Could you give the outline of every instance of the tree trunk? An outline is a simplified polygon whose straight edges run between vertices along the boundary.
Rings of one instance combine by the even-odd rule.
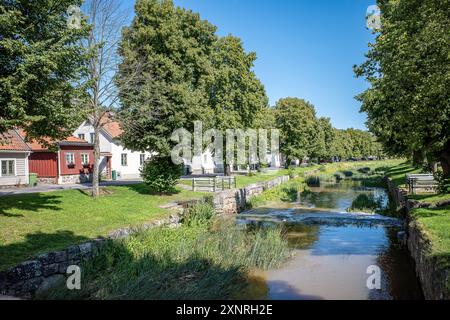
[[[231,176],[231,168],[230,164],[225,164],[224,169],[224,175],[227,176]]]
[[[99,125],[95,125],[94,128],[94,165],[93,172],[92,191],[92,195],[95,199],[99,196],[99,180],[100,174],[99,170],[100,154],[100,141],[99,136],[100,130]]]
[[[446,148],[442,152],[440,156],[440,160],[443,171],[444,177],[446,178],[450,178],[450,144],[449,142],[446,146]]]
[[[419,167],[423,166],[425,158],[424,152],[422,151],[413,151],[413,156],[412,163],[413,161],[413,166],[418,167]]]

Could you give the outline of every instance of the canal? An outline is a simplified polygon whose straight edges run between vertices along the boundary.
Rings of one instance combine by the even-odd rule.
[[[325,183],[318,187],[310,188],[310,192],[300,195],[296,203],[280,203],[248,211],[238,216],[238,223],[249,229],[280,226],[285,232],[294,255],[282,268],[253,274],[250,278],[250,289],[239,298],[256,299],[321,300],[326,299],[349,300],[382,300],[423,299],[419,283],[414,271],[414,264],[400,236],[404,230],[404,222],[398,219],[377,213],[346,212],[356,198],[361,194],[373,195],[379,204],[378,210],[385,210],[388,206],[389,197],[383,188],[362,188],[359,182],[346,180],[339,183]]]

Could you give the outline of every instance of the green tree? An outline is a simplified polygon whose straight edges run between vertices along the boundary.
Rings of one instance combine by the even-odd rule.
[[[450,176],[450,101],[449,93],[450,81],[450,39],[449,35],[450,25],[450,0],[378,0],[382,15],[382,27],[374,43],[370,46],[366,62],[355,68],[356,75],[366,78],[372,84],[370,88],[357,97],[362,103],[362,111],[368,114],[368,127],[378,138],[389,154],[408,156],[414,155],[416,162],[427,157],[430,161],[440,160],[446,176]]]
[[[297,159],[301,161],[307,156],[313,155],[316,150],[316,146],[319,137],[317,120],[314,106],[305,100],[297,98],[285,98],[280,100],[276,103],[275,110],[275,115],[277,128],[280,129],[280,151],[286,158],[286,164],[289,165],[292,160]]]
[[[208,87],[209,99],[209,104],[212,108],[214,113],[213,120],[213,127],[221,131],[225,138],[225,129],[268,128],[270,118],[268,106],[268,99],[264,87],[252,70],[256,59],[256,53],[252,52],[248,53],[245,52],[241,39],[228,34],[228,36],[220,38],[214,43],[211,58],[213,69],[213,75],[211,83]],[[230,164],[225,162],[225,172],[227,175],[231,174],[230,168]],[[268,115],[269,119],[262,119],[262,115]],[[224,145],[224,154],[226,154],[226,145]]]
[[[82,89],[78,82],[86,68],[86,52],[80,44],[80,40],[86,37],[88,29],[86,25],[82,20],[80,28],[69,28],[67,11],[70,5],[80,5],[82,1],[72,0],[63,0],[59,1],[47,0],[36,1],[22,0],[0,1],[0,132],[15,126],[22,126],[27,132],[29,137],[40,141],[44,135],[55,139],[67,137],[78,124],[80,114],[78,101],[82,94]]]
[[[214,127],[218,129],[243,128],[253,128],[256,122],[257,117],[268,107],[268,99],[266,95],[264,87],[258,79],[252,69],[256,58],[256,53],[252,52],[248,53],[245,52],[241,39],[228,34],[228,36],[220,38],[214,43],[213,50],[211,57],[213,69],[213,80],[208,89],[209,93],[209,105],[214,109]]]
[[[333,148],[335,137],[335,131],[331,123],[329,118],[320,117],[317,121],[318,129],[317,127],[318,133],[318,140],[316,145],[316,149],[315,153],[320,160],[330,159],[332,157],[336,155],[333,152]]]
[[[123,59],[117,77],[121,101],[121,115],[124,131],[122,139],[127,147],[137,150],[146,150],[157,153],[162,156],[168,156],[174,144],[170,139],[174,129],[183,128],[192,131],[194,120],[203,120],[205,128],[211,124],[212,110],[208,105],[208,97],[207,86],[213,76],[213,72],[210,58],[213,45],[217,38],[215,34],[216,28],[206,21],[200,19],[199,15],[187,10],[174,6],[171,0],[138,0],[135,7],[135,16],[130,27],[124,30],[119,50]],[[135,74],[138,69],[136,78],[124,88],[121,84],[129,78],[131,72]]]

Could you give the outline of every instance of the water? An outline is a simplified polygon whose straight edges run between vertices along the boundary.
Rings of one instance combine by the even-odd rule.
[[[243,293],[242,298],[255,299],[321,300],[326,299],[351,300],[422,299],[422,293],[414,271],[414,266],[406,248],[397,240],[397,233],[403,229],[403,221],[377,214],[357,213],[347,213],[346,210],[359,193],[371,193],[380,198],[382,208],[387,207],[388,197],[384,190],[379,188],[364,189],[359,187],[357,183],[345,183],[326,185],[319,188],[312,188],[312,193],[301,199],[300,203],[292,204],[282,204],[250,211],[239,216],[238,222],[249,227],[269,227],[281,225],[286,232],[289,243],[295,254],[282,268],[252,275],[248,292]],[[381,289],[368,289],[367,280],[372,275],[367,272],[370,266],[379,266],[381,283]]]

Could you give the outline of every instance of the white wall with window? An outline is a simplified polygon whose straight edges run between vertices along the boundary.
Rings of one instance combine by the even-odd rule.
[[[0,152],[0,186],[11,186],[29,184],[29,175],[28,158],[29,152],[25,152],[21,153],[17,152]]]
[[[142,166],[143,162],[150,158],[150,153],[143,153],[138,151],[134,152],[125,148],[116,142],[115,144],[112,144],[112,150],[111,169],[116,171],[120,179],[140,179],[140,169]]]

